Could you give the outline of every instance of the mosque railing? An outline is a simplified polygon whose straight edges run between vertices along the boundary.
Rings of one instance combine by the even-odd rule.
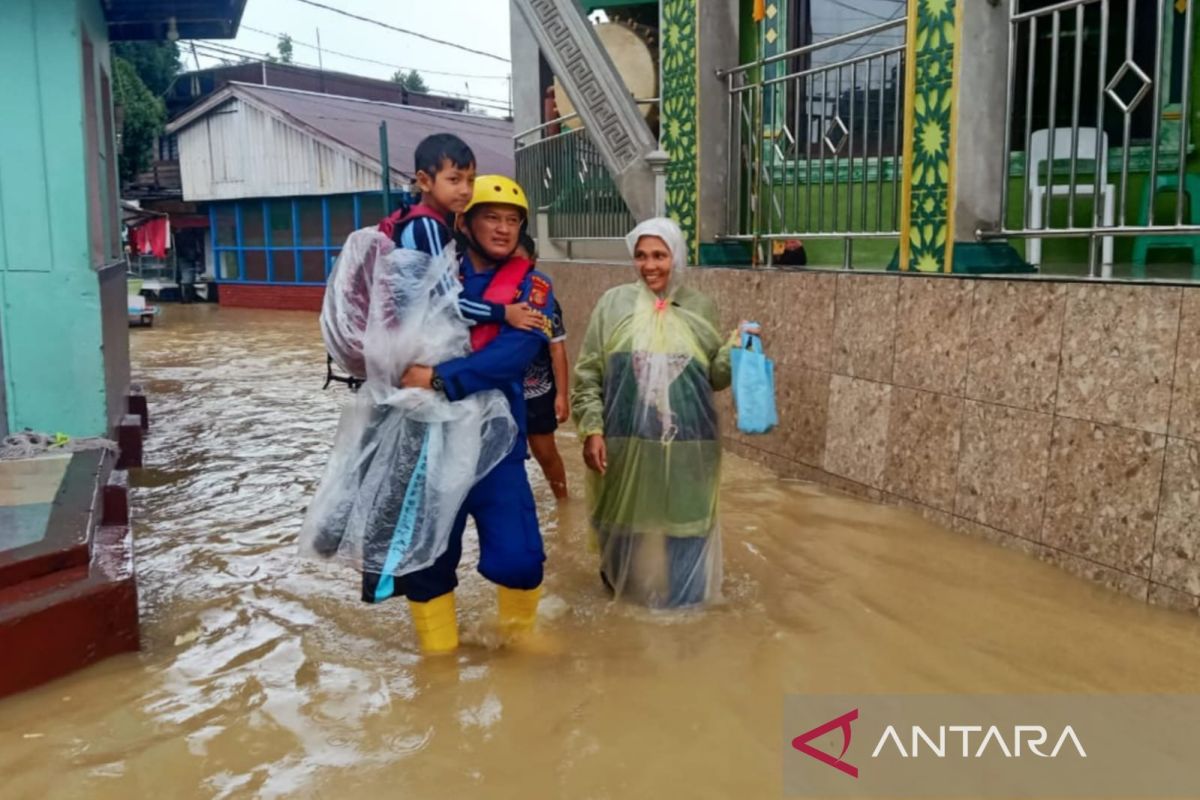
[[[771,262],[773,248],[762,244],[784,240],[821,240],[841,240],[843,266],[850,267],[854,240],[898,238],[900,222],[901,158],[903,139],[906,18],[898,18],[751,62],[717,74],[728,82],[730,177],[724,239],[751,243],[760,263]]]
[[[623,238],[636,222],[601,156],[576,114],[569,114],[518,134],[514,137],[517,178],[527,193],[536,215],[545,219],[549,230],[537,232],[554,239],[599,240]],[[638,102],[643,105],[658,103],[652,99]]]
[[[1113,262],[1130,263],[1132,277],[1145,277],[1148,250],[1174,248],[1189,250],[1191,279],[1200,279],[1200,175],[1188,172],[1194,70],[1195,0],[1009,0],[1008,64],[1004,153],[1007,179],[1002,185],[1002,216],[996,229],[977,232],[981,239],[1024,239],[1026,260],[1040,266],[1043,239],[1076,239],[1059,245],[1063,252],[1074,246],[1090,277],[1113,278]],[[1118,249],[1113,242],[1123,237],[1133,239]]]

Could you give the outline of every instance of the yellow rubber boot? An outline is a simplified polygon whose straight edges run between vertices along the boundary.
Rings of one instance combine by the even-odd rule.
[[[532,630],[536,621],[537,609],[541,594],[541,586],[527,591],[499,586],[498,591],[499,623],[502,633],[506,636],[518,635]]]
[[[439,654],[453,652],[459,645],[454,592],[450,592],[425,602],[409,601],[410,608],[421,651],[426,654]]]

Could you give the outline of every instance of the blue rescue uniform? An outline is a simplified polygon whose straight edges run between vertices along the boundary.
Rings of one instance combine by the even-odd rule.
[[[438,256],[453,242],[453,236],[451,232],[452,223],[445,221],[440,222],[426,217],[416,217],[406,222],[396,230],[393,240],[398,247],[427,253],[432,256]],[[490,322],[502,323],[505,319],[505,306],[480,300],[473,300],[464,293],[458,300],[460,314],[472,325]]]
[[[442,378],[448,398],[455,401],[484,390],[499,389],[507,399],[519,432],[511,452],[471,489],[453,527],[448,548],[430,567],[397,579],[408,599],[422,603],[454,590],[457,584],[456,570],[461,557],[463,535],[468,514],[475,520],[480,542],[479,572],[488,580],[508,588],[526,590],[538,587],[542,582],[545,556],[533,495],[525,469],[526,445],[526,419],[523,383],[527,367],[550,341],[550,314],[555,304],[550,278],[532,269],[523,279],[514,302],[525,302],[547,317],[543,327],[528,332],[503,324],[499,335],[479,351],[435,366],[436,373]],[[463,284],[462,299],[469,303],[484,304],[483,294],[495,272],[476,272],[468,254],[460,265]]]

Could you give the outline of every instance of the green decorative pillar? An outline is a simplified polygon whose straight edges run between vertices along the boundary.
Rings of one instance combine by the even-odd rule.
[[[691,262],[696,262],[698,245],[698,104],[699,86],[697,53],[699,4],[691,0],[662,0],[660,9],[662,37],[660,47],[662,97],[660,119],[660,147],[670,158],[666,168],[666,213],[678,222],[688,240]]]
[[[961,19],[964,0],[910,0],[906,70],[906,104],[903,161],[903,204],[901,212],[900,269],[928,272],[951,272],[953,266],[955,135],[957,89],[956,72],[958,66]]]

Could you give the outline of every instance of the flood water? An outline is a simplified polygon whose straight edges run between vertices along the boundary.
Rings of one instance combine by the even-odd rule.
[[[493,648],[489,625],[495,591],[472,570],[475,552],[468,544],[458,598],[464,646],[454,658],[420,659],[403,602],[364,606],[352,571],[297,560],[293,541],[328,450],[344,390],[321,392],[324,361],[315,314],[169,306],[155,329],[131,331],[134,372],[151,397],[152,432],[133,496],[143,649],[0,703],[0,798],[596,798],[761,798],[781,796],[782,698],[799,692],[1200,692],[1200,622],[1101,590],[1030,558],[933,527],[916,515],[837,496],[804,484],[779,482],[758,466],[729,456],[723,481],[724,605],[700,614],[662,616],[609,604],[586,546],[577,441],[560,436],[576,498],[558,510],[535,465],[533,471],[548,551],[543,647],[536,653]]]

